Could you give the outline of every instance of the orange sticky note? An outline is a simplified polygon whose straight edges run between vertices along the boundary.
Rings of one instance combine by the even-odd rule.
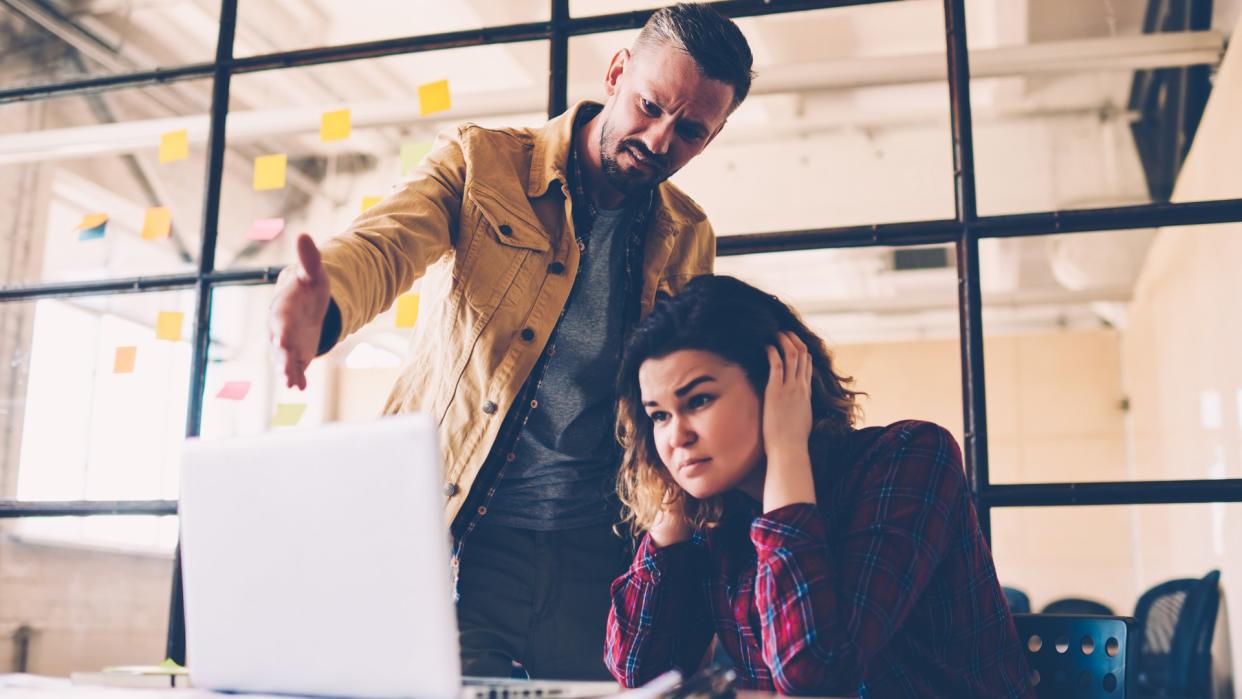
[[[305,403],[278,403],[276,407],[276,412],[269,424],[274,427],[283,426],[291,426],[295,425],[299,422],[307,407]]]
[[[436,112],[448,110],[451,105],[449,86],[447,79],[421,85],[418,89],[420,104],[420,115],[424,116]]]
[[[350,109],[342,109],[323,113],[321,117],[321,141],[326,142],[341,140],[348,138],[351,131]]]
[[[123,347],[117,347],[115,352],[113,373],[121,374],[132,373],[135,367],[137,346],[125,346]]]
[[[397,300],[396,327],[401,328],[407,328],[414,327],[418,316],[419,306],[419,295],[411,293],[399,296]]]
[[[105,213],[91,213],[84,215],[82,220],[77,226],[75,230],[87,230],[96,228],[106,223],[110,217]]]
[[[188,158],[188,131],[184,129],[161,134],[159,153],[159,162],[163,164]]]
[[[181,312],[161,311],[157,317],[156,330],[157,339],[176,341],[181,340],[182,334],[182,327],[184,314]]]
[[[287,161],[286,153],[261,156],[256,158],[254,164],[253,188],[257,191],[280,189],[285,187]]]
[[[249,381],[227,381],[217,394],[216,398],[220,399],[240,401],[245,398],[249,391],[251,385]]]
[[[141,236],[142,240],[154,240],[168,238],[171,233],[171,210],[166,207],[151,207],[146,212]]]
[[[384,197],[382,196],[364,196],[362,200],[361,211],[363,212],[382,201]]]

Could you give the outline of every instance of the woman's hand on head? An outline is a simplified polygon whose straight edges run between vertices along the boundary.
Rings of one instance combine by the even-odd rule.
[[[800,338],[792,332],[781,332],[778,336],[779,352],[776,345],[770,345],[767,349],[770,367],[770,373],[764,396],[763,413],[763,429],[764,445],[767,452],[806,448],[812,427],[811,394],[812,361],[810,352]]]
[[[654,544],[661,548],[680,542],[689,540],[692,534],[692,527],[687,519],[685,506],[687,496],[677,485],[672,484],[673,491],[667,494],[662,504],[662,508],[650,530],[650,534]]]
[[[768,513],[792,503],[816,503],[808,443],[812,428],[811,395],[812,360],[806,345],[793,333],[783,332],[778,335],[779,353],[775,345],[768,347],[770,373],[764,396],[763,413],[763,432],[766,469],[764,480],[763,509]]]

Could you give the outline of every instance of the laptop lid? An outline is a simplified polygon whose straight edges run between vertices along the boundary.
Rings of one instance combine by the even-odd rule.
[[[449,542],[443,521],[440,485],[442,474],[434,421],[427,415],[404,415],[361,424],[339,424],[216,441],[188,440],[183,450],[180,515],[188,667],[195,687],[226,690],[367,697],[419,697],[448,699],[460,693],[460,659],[451,578]]]

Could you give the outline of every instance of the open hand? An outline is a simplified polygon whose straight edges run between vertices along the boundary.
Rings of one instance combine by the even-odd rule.
[[[269,330],[270,340],[278,356],[278,363],[282,366],[288,387],[306,388],[306,368],[317,352],[322,328],[330,300],[329,280],[323,267],[319,250],[308,234],[301,234],[297,240],[298,263],[282,271],[277,283],[277,290],[269,310]]]

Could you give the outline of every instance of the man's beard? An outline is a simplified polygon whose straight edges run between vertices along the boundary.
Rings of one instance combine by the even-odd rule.
[[[611,187],[627,195],[648,191],[667,179],[671,175],[663,158],[650,152],[642,142],[637,139],[618,140],[612,134],[611,125],[606,122],[601,130],[600,143],[601,162],[603,174]],[[643,161],[651,165],[651,174],[645,174],[638,168],[624,169],[616,159],[624,147],[645,156]]]

